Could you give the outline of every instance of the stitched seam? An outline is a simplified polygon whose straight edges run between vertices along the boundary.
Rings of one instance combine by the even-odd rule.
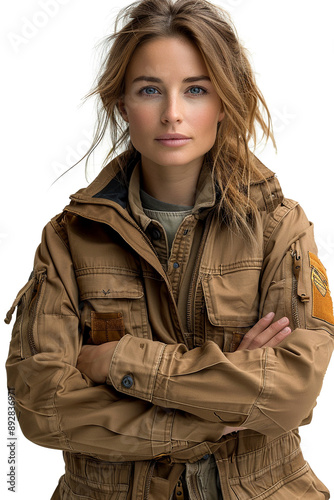
[[[182,401],[182,407],[187,407],[199,409],[206,410],[210,412],[218,412],[222,411],[221,408],[212,408],[208,409],[207,407],[193,404],[194,403],[188,404]],[[155,396],[154,397],[154,401],[155,403],[160,401],[162,402],[166,402],[178,405],[180,404],[180,402],[175,400],[176,401],[169,399],[171,398],[166,398]],[[248,418],[248,413],[241,413],[240,411],[236,411],[228,410],[228,413],[231,414],[239,415],[243,415]]]
[[[99,267],[87,267],[75,269],[75,273],[77,277],[79,277],[93,274],[118,274],[118,273],[113,272],[118,270],[119,274],[124,274],[134,276],[140,276],[140,274],[137,270],[133,270],[128,268],[120,267],[106,267],[103,266]]]
[[[50,223],[55,232],[65,247],[68,252],[69,250],[69,244],[68,246],[61,235],[61,232],[57,229],[56,224],[54,220],[51,220]]]
[[[292,481],[295,476],[299,477],[305,473],[309,470],[309,465],[306,463],[303,467],[294,472],[278,481],[269,488],[263,493],[262,493],[251,498],[256,499],[266,498],[272,493],[269,493],[277,490],[284,485],[287,484]],[[233,485],[231,485],[232,490],[233,489]],[[304,469],[306,469],[305,472],[304,471],[303,473]]]
[[[243,479],[250,480],[257,479],[268,472],[274,468],[290,463],[293,458],[297,455],[301,453],[299,446],[289,454],[282,457],[282,458],[271,463],[262,468],[248,474],[240,476],[234,476],[229,479],[234,480],[238,480]],[[238,462],[250,458],[243,455],[242,457],[237,457]],[[270,449],[267,451],[270,453]]]
[[[268,235],[265,235],[265,230],[264,233],[264,242],[265,240],[264,249],[264,255],[266,252],[266,250],[269,243],[275,232],[285,217],[294,209],[298,206],[298,205],[297,201],[294,205],[289,203],[285,204],[281,207],[282,215],[281,213],[277,221],[273,216],[271,222],[273,226]]]
[[[257,404],[263,393],[265,389],[266,383],[267,372],[268,356],[268,348],[265,348],[265,353],[264,364],[263,373],[264,371],[262,387],[257,397],[252,406],[248,415],[248,419],[256,406],[257,409],[259,409],[257,405]]]

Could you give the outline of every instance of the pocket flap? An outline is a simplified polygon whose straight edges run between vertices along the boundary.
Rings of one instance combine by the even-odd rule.
[[[222,327],[226,326],[237,327],[247,327],[256,323],[258,319],[258,314],[259,296],[258,289],[259,271],[254,269],[246,269],[220,275],[208,276],[202,282],[208,318],[212,325]]]
[[[103,298],[107,299],[114,298],[128,298],[137,299],[143,297],[143,287],[141,282],[137,276],[131,275],[117,274],[94,272],[89,272],[85,274],[81,272],[77,277],[77,281],[81,300],[85,300],[95,298]]]

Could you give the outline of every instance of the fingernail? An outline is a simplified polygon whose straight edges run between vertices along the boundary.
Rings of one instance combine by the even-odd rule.
[[[270,312],[263,318],[268,319],[272,319],[275,315],[275,313],[274,312]]]
[[[288,323],[289,321],[290,320],[286,317],[282,318],[277,322],[281,325],[284,325]]]
[[[288,327],[287,327],[283,329],[281,333],[283,334],[287,334],[291,333],[291,329]]]

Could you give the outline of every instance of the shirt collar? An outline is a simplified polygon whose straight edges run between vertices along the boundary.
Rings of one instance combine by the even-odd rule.
[[[205,217],[206,213],[206,209],[212,208],[216,202],[216,193],[215,184],[210,166],[206,161],[204,163],[200,173],[197,185],[195,197],[195,203],[191,213],[200,218]],[[145,230],[151,222],[151,220],[144,212],[140,196],[140,160],[134,168],[129,183],[128,201],[130,210],[137,223]]]

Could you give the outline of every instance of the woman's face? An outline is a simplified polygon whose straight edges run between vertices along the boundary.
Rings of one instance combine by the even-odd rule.
[[[144,44],[136,50],[127,69],[125,81],[125,94],[118,104],[123,117],[129,124],[130,135],[132,144],[141,154],[143,168],[147,171],[164,166],[180,168],[184,166],[199,171],[203,162],[204,155],[213,147],[216,137],[217,125],[223,118],[222,104],[211,81],[204,61],[197,47],[184,37],[156,38]]]

